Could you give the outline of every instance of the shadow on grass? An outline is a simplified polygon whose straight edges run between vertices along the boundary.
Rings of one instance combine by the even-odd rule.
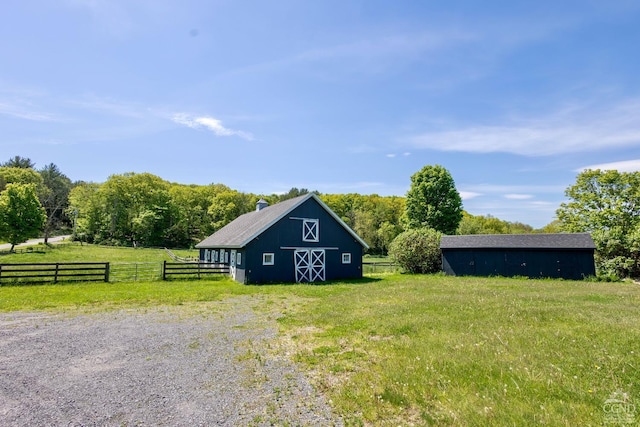
[[[303,285],[320,287],[342,285],[364,285],[378,282],[383,280],[382,278],[364,277],[360,279],[352,279],[332,280],[320,282],[302,282],[304,283],[288,282],[259,283],[253,284],[246,284],[245,286],[253,286],[257,287],[262,286],[298,286]]]
[[[106,282],[103,280],[95,280],[91,281],[85,280],[60,280],[56,281],[50,280],[42,280],[38,281],[34,280],[9,280],[5,281],[0,281],[0,288],[5,287],[25,287],[48,286],[63,286],[85,284],[91,284],[114,283],[112,282]]]

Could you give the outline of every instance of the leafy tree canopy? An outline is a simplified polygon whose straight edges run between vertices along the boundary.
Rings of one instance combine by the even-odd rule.
[[[31,184],[8,184],[5,190],[0,193],[0,238],[6,239],[12,245],[11,250],[13,250],[15,245],[24,242],[29,238],[36,237],[44,225],[46,217],[45,211],[42,207],[36,193],[35,185]]]
[[[640,172],[625,173],[614,170],[603,171],[599,170],[586,170],[578,175],[576,183],[564,192],[570,201],[562,204],[556,213],[564,231],[572,232],[590,232],[596,245],[596,264],[599,276],[636,277],[640,275]]]
[[[621,227],[625,229],[632,229],[640,220],[640,172],[625,173],[614,170],[586,170],[578,175],[576,183],[565,191],[565,195],[571,200],[566,203],[562,203],[556,213],[565,230],[573,232],[583,232]]]
[[[34,170],[30,168],[24,168],[9,166],[0,166],[0,178],[4,185],[13,183],[20,184],[34,184],[38,193],[42,193],[44,190],[44,183],[42,177]],[[0,186],[0,191],[5,188]]]
[[[408,228],[432,228],[445,234],[455,234],[463,215],[462,206],[462,200],[455,186],[454,180],[448,170],[439,165],[431,166],[429,165],[411,176],[411,186],[406,197],[406,219]]]
[[[466,212],[463,212],[463,217],[458,227],[457,234],[463,235],[474,234],[520,234],[533,233],[534,231],[531,226],[517,222],[510,222],[498,219],[490,215],[482,216],[483,215],[478,216],[472,215]]]
[[[42,179],[45,190],[41,192],[40,197],[41,202],[46,211],[47,217],[44,229],[45,239],[46,243],[50,233],[54,228],[59,227],[67,220],[65,210],[68,206],[69,197],[69,193],[73,185],[71,181],[67,176],[63,174],[55,164],[51,163],[38,171]]]

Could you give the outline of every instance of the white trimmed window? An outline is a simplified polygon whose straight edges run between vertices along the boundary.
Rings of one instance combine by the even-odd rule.
[[[303,235],[302,240],[305,242],[319,242],[319,219],[303,219]]]
[[[351,253],[342,253],[342,263],[345,264],[351,264]]]
[[[274,265],[274,253],[263,253],[263,265]]]
[[[241,257],[242,259],[241,253],[237,253],[236,256],[236,265],[241,265]]]

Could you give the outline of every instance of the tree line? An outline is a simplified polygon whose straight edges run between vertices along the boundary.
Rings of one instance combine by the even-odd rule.
[[[223,184],[189,185],[169,182],[149,173],[128,173],[111,175],[104,183],[72,181],[53,163],[38,169],[30,159],[17,156],[0,165],[0,239],[15,245],[31,237],[42,236],[46,238],[54,233],[72,233],[76,239],[99,244],[156,247],[191,247],[240,215],[254,210],[257,201],[262,197],[271,205],[307,193],[307,189],[292,188],[285,194],[256,194],[240,192]],[[425,239],[435,243],[438,234],[415,235],[416,230],[429,230],[442,234],[509,234],[543,232],[590,232],[596,244],[596,259],[599,272],[614,277],[637,277],[640,273],[640,172],[628,172],[589,170],[579,173],[575,183],[564,192],[568,200],[557,209],[557,220],[538,231],[523,223],[504,221],[489,215],[477,217],[462,210],[462,201],[449,172],[440,165],[428,165],[411,176],[411,186],[405,197],[351,194],[317,194],[340,218],[368,243],[372,254],[387,254],[402,233],[407,245]],[[431,251],[435,262],[437,252]]]
[[[254,210],[256,202],[262,197],[271,205],[307,193],[307,189],[292,188],[287,193],[266,195],[240,192],[223,184],[189,185],[169,182],[150,173],[128,173],[111,175],[104,183],[72,181],[53,163],[38,170],[30,159],[17,156],[0,165],[0,203],[4,203],[0,217],[0,239],[16,244],[36,235],[47,237],[54,233],[73,233],[76,238],[87,242],[111,245],[167,247],[190,247],[242,214]],[[317,194],[337,215],[369,244],[371,254],[386,254],[391,243],[399,234],[415,225],[411,223],[411,213],[407,214],[407,197],[351,194]],[[534,231],[529,225],[504,221],[488,216],[474,216],[460,210],[463,215],[453,228],[468,233],[526,233]],[[442,210],[441,206],[430,211],[436,215]],[[20,213],[9,219],[9,212]]]

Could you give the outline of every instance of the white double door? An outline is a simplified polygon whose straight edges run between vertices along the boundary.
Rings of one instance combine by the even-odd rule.
[[[325,279],[325,249],[297,249],[294,253],[295,271],[297,283],[324,281]]]

